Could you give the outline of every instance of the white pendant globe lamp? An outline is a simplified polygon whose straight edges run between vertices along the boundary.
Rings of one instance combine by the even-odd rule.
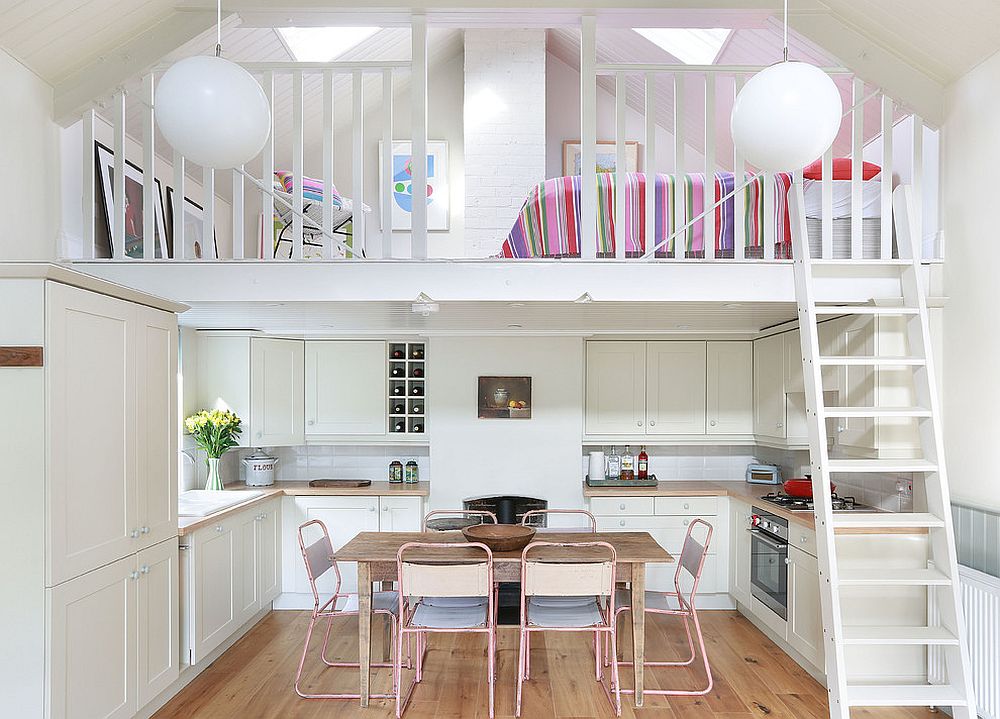
[[[216,169],[238,168],[258,155],[266,143],[271,127],[270,107],[262,88],[252,75],[240,66],[221,57],[221,0],[217,2],[217,44],[215,57],[195,56],[176,62],[162,76],[156,88],[154,111],[157,124],[164,137],[174,149],[187,159],[201,166]]]
[[[784,6],[784,40],[783,61],[759,72],[746,83],[737,96],[731,116],[731,131],[734,143],[748,163],[764,171],[788,172],[800,169],[822,156],[832,145],[840,129],[843,107],[839,90],[828,74],[809,63],[788,60],[787,24],[788,10],[786,0]]]

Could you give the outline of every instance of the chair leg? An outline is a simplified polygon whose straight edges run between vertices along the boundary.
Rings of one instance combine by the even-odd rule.
[[[400,719],[402,709],[401,705],[402,685],[402,657],[403,633],[401,626],[396,638],[396,647],[394,666],[394,671],[397,683],[395,688],[396,710],[396,718]],[[409,647],[409,636],[407,633],[407,643]]]
[[[308,628],[294,683],[294,687],[297,694],[301,697],[307,698],[309,697],[300,690],[300,680],[316,620],[314,615],[310,620]]]
[[[495,686],[496,670],[495,663],[496,639],[495,626],[490,631],[488,635],[488,673],[489,695],[489,715],[490,719],[494,719],[495,703]]]
[[[530,679],[530,652],[531,632],[525,632],[524,643],[525,644],[524,651],[524,677],[526,680]]]
[[[516,699],[515,716],[520,717],[521,713],[522,689],[526,671],[526,637],[527,633],[522,625],[520,629],[519,636],[518,667],[517,676]]]
[[[600,642],[600,632],[595,631],[594,634],[595,669],[595,675],[596,681],[601,682],[603,678],[603,666]]]
[[[330,616],[327,621],[326,631],[325,629],[323,644],[321,650],[321,658],[327,666],[335,666],[335,663],[328,659],[327,655],[328,649],[328,643],[331,632],[334,617]]]
[[[618,661],[613,661],[611,669],[611,680],[613,685],[615,696],[615,707],[616,716],[621,716],[621,696],[619,674]],[[617,658],[617,631],[612,630],[611,635],[612,654]]]

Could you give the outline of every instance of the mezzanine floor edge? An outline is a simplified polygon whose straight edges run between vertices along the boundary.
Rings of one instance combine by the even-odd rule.
[[[292,683],[308,619],[306,612],[281,611],[273,612],[154,715],[154,719],[253,717],[257,719],[308,719],[335,716],[342,719],[387,719],[394,716],[394,705],[388,701],[375,701],[364,711],[353,701],[300,700],[293,692]],[[623,697],[623,718],[635,719],[827,719],[826,690],[736,611],[707,611],[702,613],[706,642],[716,678],[715,687],[708,696],[693,698],[647,696],[644,709],[634,709],[630,697]],[[524,719],[573,718],[614,716],[593,676],[592,642],[587,635],[540,635],[533,640],[532,679],[525,684]],[[418,687],[405,717],[409,719],[487,718],[484,639],[470,635],[446,635],[432,638],[423,683]],[[513,716],[517,628],[501,628],[499,640],[496,716]],[[647,620],[647,657],[680,656],[684,631],[669,618],[651,617]],[[356,675],[347,670],[318,682],[318,640],[306,666],[316,670],[306,675],[307,687],[356,691]],[[855,709],[854,719],[929,719],[935,715],[925,709]],[[701,678],[689,669],[646,669],[647,688],[666,685],[668,678],[691,686]],[[356,656],[356,633],[346,618],[347,630],[334,633],[331,656]],[[388,669],[373,674],[373,688],[388,687]],[[631,683],[627,672],[623,681],[626,687]]]
[[[439,302],[473,301],[572,302],[587,293],[595,302],[652,302],[795,303],[792,261],[685,260],[681,261],[551,260],[431,259],[427,260],[260,261],[254,260],[172,261],[79,261],[69,264],[73,269],[170,299],[187,303],[235,301],[253,302],[364,301],[390,301],[413,302],[422,293]],[[860,302],[899,294],[898,281],[893,281],[891,273],[871,271],[862,279],[846,283],[833,277],[817,280],[818,301]],[[924,265],[932,280],[940,271],[940,263]]]

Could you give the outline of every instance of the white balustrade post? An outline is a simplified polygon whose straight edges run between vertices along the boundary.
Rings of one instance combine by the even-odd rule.
[[[125,222],[126,215],[125,170],[126,166],[125,155],[125,122],[126,102],[124,90],[120,90],[114,94],[112,111],[113,115],[114,173],[112,186],[113,204],[112,239],[113,259],[125,259],[125,243],[126,239]]]
[[[855,78],[852,83],[852,101],[853,107],[852,114],[851,189],[851,223],[850,227],[851,245],[851,259],[863,259],[863,219],[862,186],[864,131],[864,82],[859,78]]]
[[[597,131],[596,119],[597,107],[596,44],[596,17],[592,15],[584,15],[581,19],[581,57],[580,61],[581,101],[581,203],[580,250],[582,259],[592,259],[597,257],[597,190],[596,155]]]
[[[427,75],[428,56],[427,51],[427,23],[426,16],[422,14],[414,14],[411,19],[411,86],[410,90],[412,115],[411,124],[412,173],[411,178],[411,256],[415,259],[425,259],[428,253],[427,242]],[[355,248],[359,247],[356,240]]]
[[[334,74],[332,70],[326,70],[323,74],[322,106],[323,110],[323,130],[322,143],[323,165],[323,200],[322,217],[324,256],[328,259],[332,259],[335,253],[334,242],[330,239],[333,234],[333,196],[332,189],[334,185],[333,179],[334,157]]]
[[[158,227],[156,222],[157,216],[157,198],[158,192],[155,180],[155,136],[154,113],[154,77],[151,73],[142,78],[142,124],[143,202],[142,206],[143,220],[143,259],[148,260],[155,259],[157,246]],[[164,244],[166,238],[160,238]]]
[[[626,196],[627,172],[626,139],[627,95],[625,74],[620,72],[615,74],[616,166],[614,188],[614,223],[615,258],[622,261],[626,256],[626,240],[628,232],[627,221]]]
[[[272,109],[271,125],[270,132],[261,154],[262,164],[261,179],[267,191],[261,191],[261,236],[260,259],[273,259],[275,246],[274,213],[274,198],[270,191],[274,182],[274,77],[273,72],[267,71],[263,73],[261,82],[268,104]]]
[[[686,212],[684,176],[686,172],[685,156],[684,123],[684,75],[676,72],[673,77],[674,172],[673,225],[672,230],[675,232],[687,222]],[[689,230],[684,230],[674,240],[674,260],[681,261],[685,259],[686,251],[686,240]]]
[[[645,174],[645,208],[644,227],[645,245],[642,251],[647,252],[653,249],[661,238],[657,236],[656,229],[656,130],[656,78],[654,73],[648,71],[645,75],[645,121],[643,170]],[[667,218],[663,217],[665,229],[667,224]]]
[[[352,219],[353,247],[359,253],[366,245],[366,217],[362,209],[364,198],[364,112],[363,75],[360,70],[354,70],[353,75],[353,90],[352,95],[353,113],[352,132],[353,138],[352,169],[354,210]],[[413,206],[416,207],[416,199]]]
[[[715,109],[716,105],[715,88],[715,75],[709,71],[705,76],[704,86],[705,116],[705,135],[704,152],[705,166],[704,207],[708,211],[715,203]],[[703,221],[704,255],[706,259],[714,259],[716,250],[715,243],[715,210],[707,212]]]
[[[82,259],[93,259],[96,253],[95,242],[95,206],[96,198],[95,187],[96,183],[95,174],[96,167],[95,156],[96,150],[95,139],[95,112],[92,108],[83,113],[82,122],[82,207]]]
[[[392,246],[392,215],[393,197],[391,188],[392,182],[392,145],[393,123],[392,117],[393,109],[393,78],[391,69],[385,69],[382,73],[382,154],[380,158],[381,166],[382,185],[380,189],[380,211],[382,226],[382,242],[381,257],[386,258],[391,258],[393,253]]]
[[[172,205],[172,233],[173,255],[175,259],[185,260],[188,256],[185,226],[185,214],[184,201],[186,190],[185,159],[178,151],[173,152],[173,192],[171,197]]]
[[[746,171],[746,164],[739,147],[734,143],[733,181],[735,194],[733,198],[734,216],[733,222],[734,228],[734,259],[741,260],[746,259],[746,249],[747,243],[745,217],[746,213],[746,191],[738,189],[745,181]],[[746,79],[743,75],[737,74],[734,81],[734,101],[744,84]]]
[[[304,180],[304,82],[302,70],[297,70],[292,73],[292,161],[293,187],[292,250],[291,257],[295,260],[303,259],[303,244]]]
[[[889,260],[892,256],[893,207],[892,202],[894,111],[894,101],[888,96],[883,94],[881,101],[881,123],[882,145],[880,196],[880,258]]]

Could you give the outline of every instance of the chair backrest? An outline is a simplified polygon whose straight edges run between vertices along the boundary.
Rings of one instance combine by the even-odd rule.
[[[336,583],[333,597],[339,596],[341,585],[341,575],[336,562],[332,557],[333,549],[328,530],[325,524],[319,520],[309,520],[298,527],[298,541],[316,608],[320,606],[320,597],[316,581],[332,568],[336,575]],[[305,530],[312,526],[317,526],[321,531],[321,537],[312,543],[306,546]]]
[[[410,542],[402,545],[397,552],[400,603],[407,598],[427,596],[442,597],[488,597],[492,603],[493,571],[493,554],[485,544],[461,542],[447,543],[423,542]]]
[[[616,552],[612,545],[604,541],[566,543],[558,542],[535,541],[526,546],[522,553],[522,597],[539,596],[607,596],[613,604],[615,581]],[[544,551],[550,547],[555,551]]]
[[[491,512],[483,510],[469,510],[461,509],[457,510],[439,509],[427,513],[423,518],[421,528],[421,532],[432,531],[438,531],[428,528],[428,522],[432,517],[439,516],[478,517],[481,523],[487,523],[498,524],[497,516]]]
[[[536,527],[536,531],[540,533],[549,532],[580,533],[595,533],[597,529],[597,520],[589,511],[581,509],[541,509],[539,510],[531,510],[523,514],[521,525],[530,526],[530,518],[535,516],[560,515],[572,515],[581,517],[581,522],[580,526],[558,527]]]
[[[694,599],[708,552],[714,528],[711,524],[702,519],[694,519],[689,524],[675,573],[674,582],[678,598],[689,607],[693,606]],[[687,598],[682,595],[681,582],[686,573],[690,577],[691,583]],[[705,531],[703,541],[694,538],[695,529],[703,527]]]

